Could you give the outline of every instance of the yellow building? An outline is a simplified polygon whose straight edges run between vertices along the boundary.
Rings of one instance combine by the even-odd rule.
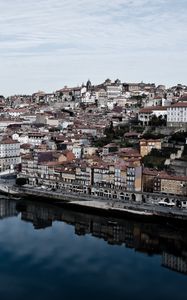
[[[161,140],[159,139],[153,140],[155,139],[151,139],[147,140],[143,139],[141,140],[140,141],[140,153],[142,157],[146,156],[147,155],[151,152],[152,149],[156,149],[160,150],[161,148]]]
[[[160,177],[161,181],[161,192],[164,193],[172,194],[177,195],[181,195],[186,196],[187,194],[187,177],[167,176],[169,177],[161,178]]]

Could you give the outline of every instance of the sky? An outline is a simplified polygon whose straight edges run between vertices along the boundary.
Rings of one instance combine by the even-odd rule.
[[[42,90],[46,92],[52,92],[65,86],[78,86],[90,79],[93,84],[101,83],[107,78],[114,80],[118,78],[123,82],[154,82],[158,84],[164,83],[168,87],[179,83],[187,84],[187,0],[76,0],[72,1],[66,0],[0,0],[0,93],[6,96],[16,94],[27,94]]]

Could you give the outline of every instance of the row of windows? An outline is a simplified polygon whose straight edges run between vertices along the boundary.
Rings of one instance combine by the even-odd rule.
[[[174,116],[178,115],[179,117],[181,114],[186,115],[186,112],[182,111],[180,112],[173,112],[167,114],[169,115]]]
[[[169,108],[169,111],[174,111],[183,110],[187,111],[187,107],[179,107],[177,108]]]

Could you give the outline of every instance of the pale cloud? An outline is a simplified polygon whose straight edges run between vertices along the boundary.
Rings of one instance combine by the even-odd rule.
[[[88,77],[97,82],[108,77],[120,77],[125,81],[131,80],[135,81],[143,79],[158,82],[162,80],[167,84],[186,80],[187,42],[187,22],[186,17],[187,5],[185,0],[98,0],[94,1],[88,0],[77,0],[72,2],[64,0],[28,0],[24,1],[18,0],[0,0],[0,64],[3,71],[0,78],[1,84],[1,93],[8,94],[22,92],[31,92],[37,89],[52,90],[59,88],[65,84],[76,84],[85,81]]]

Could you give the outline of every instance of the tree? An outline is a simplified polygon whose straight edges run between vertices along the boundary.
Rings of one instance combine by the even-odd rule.
[[[109,127],[106,127],[104,132],[106,136],[110,139],[113,139],[115,135],[114,126],[113,128],[113,123],[111,120]]]
[[[155,115],[154,114],[149,122],[149,125],[155,127],[162,126],[166,126],[167,120],[166,122],[166,117],[164,116],[165,117],[161,116],[158,117]]]

